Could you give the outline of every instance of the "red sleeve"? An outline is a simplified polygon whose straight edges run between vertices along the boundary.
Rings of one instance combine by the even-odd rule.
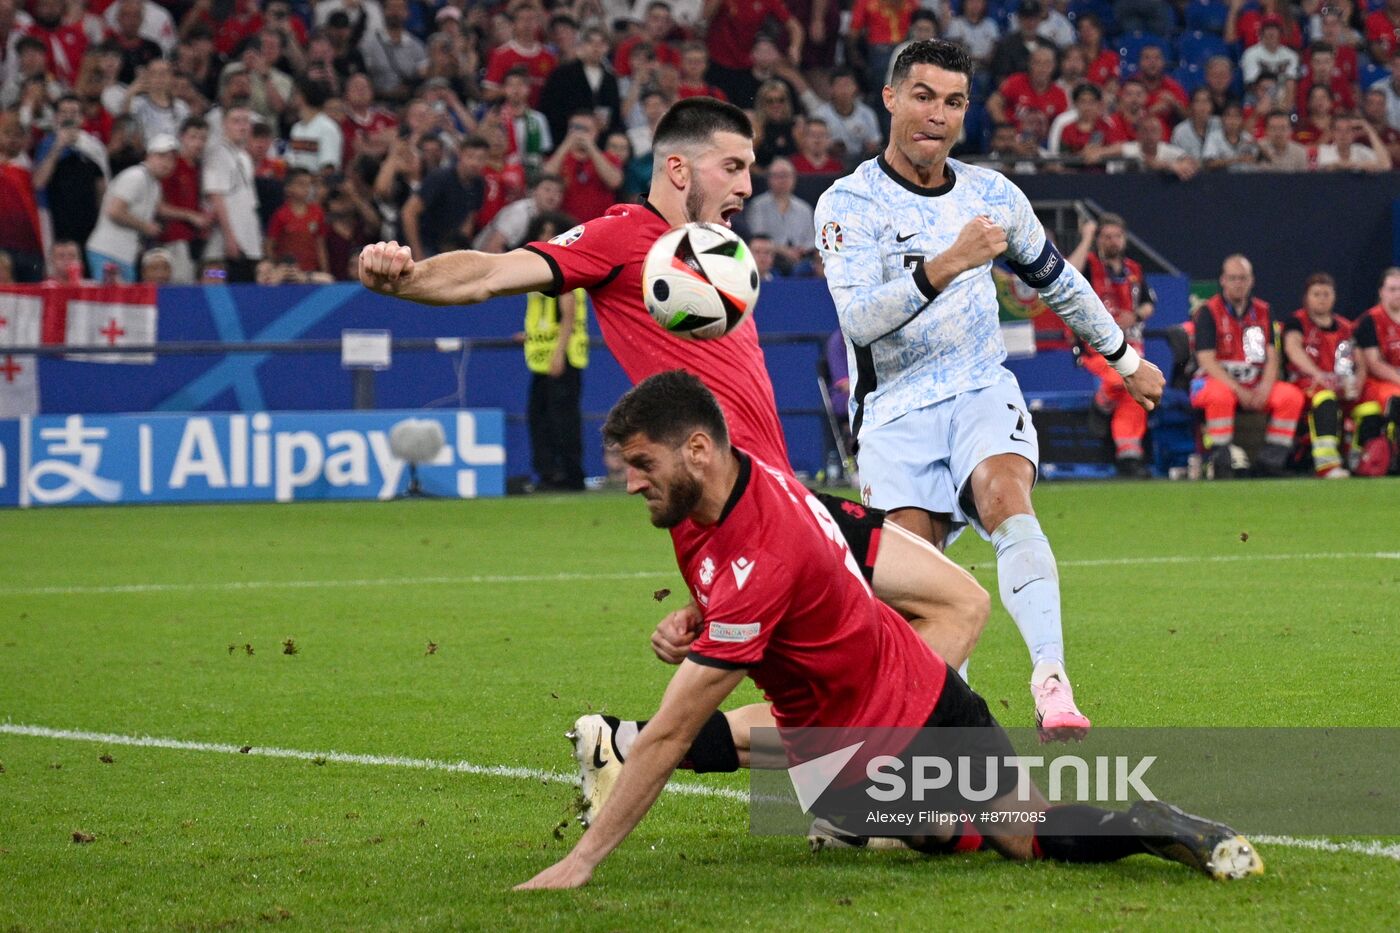
[[[614,276],[626,261],[624,250],[630,237],[625,234],[620,236],[613,231],[621,224],[622,215],[607,214],[579,225],[547,242],[534,242],[522,247],[542,256],[550,265],[554,278],[552,294],[556,295],[579,288],[590,288]]]
[[[773,17],[784,23],[795,18],[786,6],[782,0],[768,0],[767,6],[769,14]]]
[[[277,209],[269,220],[267,232],[268,238],[275,240],[279,238],[285,227],[286,221],[286,211],[284,206]]]
[[[855,35],[859,33],[862,29],[866,27],[866,21],[868,18],[866,0],[857,0],[856,4],[853,10],[852,17],[849,27],[850,34]]]
[[[750,562],[741,588],[738,583],[743,569],[733,565],[720,567],[711,594],[700,636],[691,646],[690,659],[698,663],[725,668],[753,667],[760,663],[774,630],[787,614],[791,602],[790,581],[794,578],[777,557],[765,553]]]
[[[489,59],[484,81],[488,84],[500,85],[503,81],[510,64],[507,60],[507,49],[495,49]]]
[[[1018,72],[1008,76],[999,86],[998,91],[1005,103],[1011,104],[1017,95],[1020,88],[1018,81],[1022,74]]]
[[[636,43],[632,37],[618,44],[613,61],[615,74],[619,77],[625,77],[630,76],[630,53],[632,48]]]
[[[1189,102],[1188,97],[1183,87],[1174,79],[1169,77],[1164,80],[1164,86],[1168,93],[1176,99],[1184,106],[1189,106]]]

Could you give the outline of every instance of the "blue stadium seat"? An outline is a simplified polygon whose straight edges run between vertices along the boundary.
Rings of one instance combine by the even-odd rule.
[[[1072,0],[1067,11],[1067,15],[1073,22],[1081,13],[1092,13],[1097,16],[1104,29],[1105,36],[1112,36],[1116,31],[1116,18],[1113,5],[1111,0]]]
[[[1179,65],[1171,74],[1185,91],[1189,95],[1204,83],[1204,73],[1203,66],[1192,63]]]
[[[1189,0],[1185,10],[1185,24],[1187,29],[1222,34],[1228,17],[1229,4],[1215,0]]]
[[[1210,58],[1217,55],[1229,55],[1228,47],[1221,37],[1209,32],[1194,30],[1182,35],[1179,42],[1179,62],[1203,67]]]
[[[1154,34],[1138,31],[1121,35],[1118,40],[1118,50],[1124,69],[1129,73],[1136,70],[1140,52],[1145,47],[1154,45],[1162,49],[1165,55],[1170,58],[1172,51],[1172,44],[1167,40]]]
[[[1360,68],[1359,81],[1361,90],[1366,91],[1372,84],[1389,77],[1390,73],[1388,67],[1375,64],[1365,64]]]

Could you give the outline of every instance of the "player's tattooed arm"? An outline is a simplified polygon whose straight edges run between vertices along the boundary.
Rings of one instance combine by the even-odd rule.
[[[713,667],[689,661],[683,662],[670,682],[657,713],[649,720],[632,747],[606,806],[568,855],[520,886],[516,890],[575,888],[588,883],[597,865],[613,851],[644,817],[683,758],[703,726],[745,676],[745,670]]]
[[[414,261],[409,247],[390,241],[370,245],[361,252],[359,270],[361,283],[372,291],[428,305],[447,306],[475,304],[494,297],[551,289],[555,280],[548,263],[540,254],[519,249],[505,254],[490,254],[467,250],[449,252],[421,261]]]

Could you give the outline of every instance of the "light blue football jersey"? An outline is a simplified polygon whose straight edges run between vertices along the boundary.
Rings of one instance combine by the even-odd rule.
[[[946,165],[954,183],[927,190],[897,176],[881,156],[861,164],[852,174],[840,179],[820,197],[815,213],[816,245],[823,255],[825,272],[845,338],[853,383],[851,398],[853,427],[882,425],[905,413],[998,381],[1006,354],[1000,328],[997,296],[990,263],[963,272],[930,302],[924,290],[933,290],[918,270],[924,261],[949,249],[966,223],[985,214],[1007,231],[1008,247],[1004,257],[1087,344],[1114,360],[1122,352],[1123,334],[1086,279],[1053,249],[1025,194],[1001,173],[949,159]]]

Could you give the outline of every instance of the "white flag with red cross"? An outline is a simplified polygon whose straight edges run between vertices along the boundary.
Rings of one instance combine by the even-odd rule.
[[[6,352],[6,348],[38,346],[42,340],[43,300],[34,294],[0,293],[0,418],[11,418],[38,414],[38,401],[37,358],[31,355],[16,355]]]
[[[68,292],[65,310],[64,344],[71,347],[108,347],[116,349],[127,346],[148,346],[156,343],[157,310],[154,286],[106,286],[102,287],[79,287],[62,290]],[[112,352],[71,357],[89,362],[150,364],[155,362],[154,354]]]

